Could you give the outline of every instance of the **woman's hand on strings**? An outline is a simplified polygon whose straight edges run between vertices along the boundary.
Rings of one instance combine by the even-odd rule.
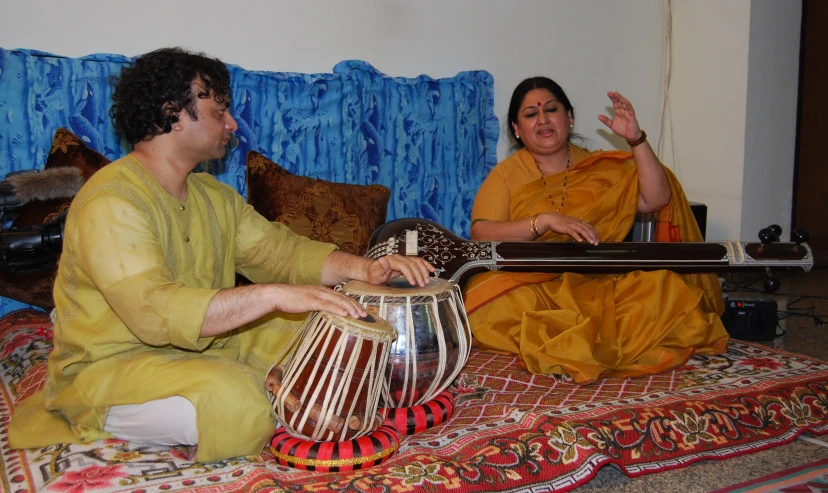
[[[571,216],[550,212],[541,214],[538,220],[538,224],[546,226],[542,231],[551,230],[557,233],[567,235],[577,242],[586,242],[596,246],[599,242],[599,238],[593,226],[588,221],[584,221]]]

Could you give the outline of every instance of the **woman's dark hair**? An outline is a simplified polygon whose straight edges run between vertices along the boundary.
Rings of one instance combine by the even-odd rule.
[[[535,89],[546,89],[562,104],[567,112],[571,112],[574,119],[574,109],[570,101],[559,84],[549,78],[537,76],[525,79],[515,88],[511,98],[508,112],[507,125],[507,132],[512,143],[512,148],[517,149],[524,147],[524,143],[519,139],[516,138],[515,132],[512,124],[517,122],[518,113],[525,97],[528,92]],[[570,133],[570,138],[574,135]]]
[[[118,132],[131,144],[170,132],[173,124],[179,121],[178,115],[183,109],[194,119],[198,119],[194,98],[206,99],[212,96],[218,103],[231,100],[230,76],[226,65],[219,60],[207,57],[201,53],[194,53],[178,48],[164,48],[142,55],[130,66],[124,69],[119,76],[113,76],[112,81],[114,85],[113,100],[110,115]],[[193,90],[193,81],[200,79],[200,88],[196,94]]]

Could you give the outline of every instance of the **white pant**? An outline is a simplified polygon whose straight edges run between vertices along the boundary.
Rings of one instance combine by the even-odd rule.
[[[194,445],[198,444],[198,431],[196,425],[196,410],[189,400],[180,396],[175,396],[151,401],[141,404],[114,406],[110,407],[104,427],[104,431],[108,432],[117,438],[137,443],[165,446]]]

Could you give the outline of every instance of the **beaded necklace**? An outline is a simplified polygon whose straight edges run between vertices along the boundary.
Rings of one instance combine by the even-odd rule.
[[[556,206],[551,193],[549,189],[545,180],[545,175],[536,160],[535,162],[538,170],[540,174],[545,188],[547,192],[550,203],[554,207],[556,212],[560,212],[564,206],[565,198],[568,176],[568,171],[571,165],[571,150],[567,147],[568,152],[567,155],[567,162],[566,166],[564,179],[563,183],[561,199],[560,206]]]

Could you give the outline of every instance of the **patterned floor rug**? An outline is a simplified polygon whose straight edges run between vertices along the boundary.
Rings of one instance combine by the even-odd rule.
[[[475,351],[451,391],[456,403],[454,415],[445,423],[404,439],[397,453],[379,466],[347,473],[324,473],[304,471],[278,465],[268,450],[253,458],[240,458],[205,464],[192,463],[183,448],[146,447],[115,440],[21,451],[8,449],[7,428],[16,404],[42,386],[47,355],[51,348],[51,325],[47,315],[33,310],[20,310],[0,319],[0,370],[3,384],[0,399],[0,486],[3,492],[61,491],[134,492],[190,491],[201,492],[297,491],[331,490],[344,492],[433,491],[566,491],[590,480],[603,465],[616,464],[630,477],[680,467],[708,458],[724,458],[757,451],[792,441],[802,433],[828,434],[828,363],[737,341],[732,342],[726,355],[692,358],[683,368],[663,374],[631,379],[606,379],[584,387],[568,379],[529,375],[512,356]]]

